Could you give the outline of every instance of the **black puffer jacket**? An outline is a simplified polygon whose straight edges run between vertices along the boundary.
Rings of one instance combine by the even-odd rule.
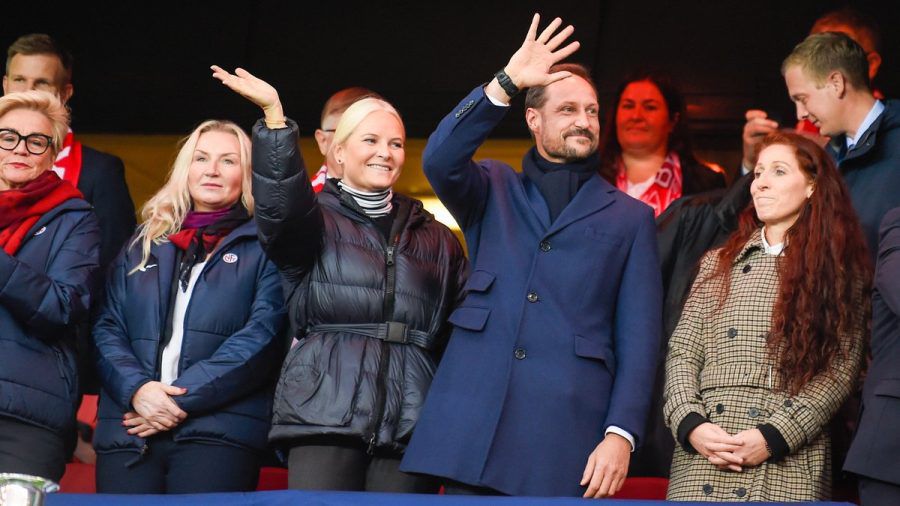
[[[294,122],[284,129],[270,130],[260,122],[253,129],[253,186],[261,243],[286,278],[290,314],[298,339],[285,360],[277,388],[270,440],[290,444],[300,438],[319,435],[358,436],[374,447],[402,450],[412,433],[437,363],[450,331],[446,319],[459,301],[467,267],[463,249],[451,232],[423,209],[420,202],[395,193],[393,200],[396,216],[389,238],[330,180],[316,202],[296,147],[297,131]],[[398,322],[379,329],[401,340],[403,324],[411,341],[405,344],[367,336],[363,325],[389,322]]]

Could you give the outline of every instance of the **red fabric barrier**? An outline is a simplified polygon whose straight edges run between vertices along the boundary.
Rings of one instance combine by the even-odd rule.
[[[72,462],[67,464],[65,473],[63,477],[60,481],[61,492],[66,493],[91,494],[96,493],[95,482],[95,466],[91,464],[86,464],[78,462]]]

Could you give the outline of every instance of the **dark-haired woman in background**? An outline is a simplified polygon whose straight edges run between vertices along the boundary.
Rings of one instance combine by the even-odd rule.
[[[760,501],[813,501],[831,498],[830,439],[826,425],[852,391],[858,378],[870,311],[871,266],[862,230],[849,200],[849,194],[831,158],[813,142],[797,134],[773,133],[764,140],[751,186],[752,202],[742,213],[739,228],[722,247],[706,254],[677,328],[670,340],[666,366],[665,417],[677,441],[668,491],[669,500]]]
[[[614,105],[610,110],[604,132],[601,150],[601,173],[610,183],[653,208],[655,216],[659,217],[670,205],[681,197],[725,187],[725,178],[698,160],[693,153],[688,127],[686,104],[683,96],[667,74],[656,71],[636,71],[627,77],[617,88]],[[654,401],[648,420],[643,444],[634,452],[629,470],[629,475],[667,477],[674,445],[662,418],[663,358],[666,352],[662,349],[653,394]],[[673,281],[670,267],[665,264],[671,256],[670,241],[664,238],[659,242],[663,271],[664,287],[666,291],[666,316],[671,312],[669,291]],[[683,298],[678,298],[679,308]]]
[[[670,204],[682,196],[725,187],[725,177],[698,161],[692,150],[687,124],[687,113],[684,98],[667,75],[657,72],[639,72],[631,75],[618,87],[615,98],[615,107],[611,108],[605,129],[601,149],[601,174],[611,183],[624,192],[654,208],[655,215],[659,216]]]

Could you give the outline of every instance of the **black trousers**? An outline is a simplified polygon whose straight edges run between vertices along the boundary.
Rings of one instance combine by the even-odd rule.
[[[289,489],[306,490],[364,491],[403,493],[437,493],[439,486],[437,480],[431,477],[408,474],[398,470],[402,455],[387,453],[376,450],[375,455],[369,455],[364,444],[354,438],[313,438],[291,448],[289,453],[288,474],[288,485]]]
[[[863,476],[858,476],[858,484],[861,506],[895,506],[900,505],[900,485],[867,478]]]
[[[148,441],[149,449],[143,457],[132,451],[104,453],[97,455],[96,479],[97,491],[101,493],[130,494],[177,494],[251,491],[256,489],[259,474],[260,458],[255,452],[229,445],[194,441],[174,442],[171,433],[165,432],[152,437]]]
[[[52,431],[11,418],[0,417],[0,473],[18,473],[32,475],[50,479],[58,482],[62,477],[65,471],[66,460],[66,442],[63,436]]]

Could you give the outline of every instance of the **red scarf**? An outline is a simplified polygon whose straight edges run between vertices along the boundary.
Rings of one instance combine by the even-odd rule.
[[[52,171],[46,171],[21,188],[0,191],[0,245],[7,254],[14,255],[20,248],[29,230],[40,219],[42,215],[68,200],[75,198],[83,198],[82,194],[70,183],[62,180]]]
[[[184,252],[178,267],[180,284],[183,292],[187,290],[193,266],[205,260],[208,254],[215,250],[220,241],[236,228],[250,219],[249,214],[242,204],[238,203],[230,208],[211,212],[198,212],[192,211],[185,217],[181,231],[168,235],[168,239],[178,248]]]
[[[654,181],[638,199],[653,208],[656,218],[673,202],[682,196],[682,170],[680,164],[680,159],[676,153],[670,151],[655,177]],[[620,157],[618,163],[617,188],[627,193],[628,189],[628,182],[624,165]]]
[[[62,179],[69,182],[72,186],[77,187],[80,175],[82,163],[82,144],[74,139],[74,132],[70,129],[65,137],[63,145],[54,163],[53,170]]]

